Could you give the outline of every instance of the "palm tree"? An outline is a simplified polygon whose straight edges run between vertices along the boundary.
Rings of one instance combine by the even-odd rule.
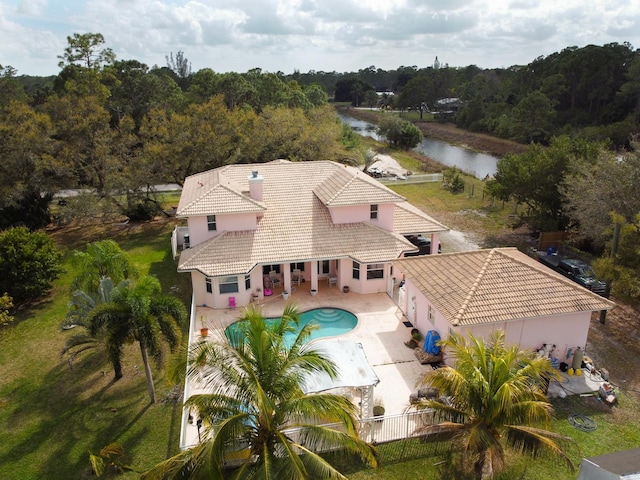
[[[185,404],[203,420],[204,436],[199,445],[161,463],[143,475],[143,479],[211,478],[254,479],[339,479],[346,478],[317,453],[323,449],[339,447],[343,453],[355,454],[373,466],[377,466],[377,455],[374,448],[358,438],[356,430],[355,407],[346,397],[327,393],[305,394],[301,386],[309,374],[323,373],[336,377],[336,366],[307,341],[314,326],[304,326],[296,336],[299,315],[295,306],[287,305],[282,318],[272,323],[265,321],[257,307],[247,307],[237,332],[214,342],[203,341],[193,346],[188,358],[186,369],[188,377],[199,375],[210,393],[191,396]],[[248,445],[249,453],[240,466],[226,477],[224,471],[225,453],[239,450],[242,440]],[[340,430],[321,425],[338,421]],[[298,429],[296,434],[286,429]]]
[[[97,305],[88,316],[89,334],[94,337],[104,335],[110,358],[119,360],[122,356],[122,349],[126,343],[138,342],[144,366],[151,404],[155,402],[155,390],[149,360],[149,354],[158,355],[161,351],[161,339],[167,340],[172,350],[179,345],[181,337],[180,324],[184,322],[187,316],[186,308],[177,298],[162,294],[159,281],[155,277],[147,276],[138,281],[133,287],[123,284],[112,292],[109,302]]]
[[[69,302],[67,315],[61,326],[62,330],[68,330],[78,327],[83,327],[83,332],[74,334],[66,339],[62,354],[69,354],[69,365],[72,369],[72,363],[76,356],[84,352],[103,347],[109,352],[109,348],[106,342],[104,329],[93,329],[94,334],[89,334],[92,330],[89,320],[90,314],[97,306],[111,301],[111,295],[115,288],[128,288],[129,282],[125,280],[115,287],[110,277],[101,277],[96,293],[90,293],[83,290],[75,290],[72,294]],[[109,356],[114,369],[115,381],[123,377],[121,355]]]
[[[137,271],[126,252],[122,250],[118,243],[112,240],[102,240],[87,244],[87,252],[75,251],[72,258],[73,265],[78,269],[79,273],[72,281],[72,292],[78,290],[82,290],[91,294],[95,293],[99,287],[100,280],[105,277],[109,277],[115,285],[126,279],[135,279],[138,275]]]
[[[517,345],[505,346],[503,330],[491,335],[488,346],[482,339],[470,335],[468,340],[458,334],[452,334],[445,340],[440,342],[449,357],[453,358],[455,366],[436,369],[425,376],[424,383],[436,388],[447,401],[435,400],[423,400],[416,407],[420,409],[433,409],[436,417],[441,423],[420,428],[417,432],[425,435],[438,434],[439,439],[452,440],[452,447],[461,450],[465,460],[470,461],[476,479],[493,478],[493,472],[504,465],[505,447],[511,447],[516,451],[537,456],[545,452],[560,457],[573,472],[574,466],[561,447],[572,442],[571,438],[535,426],[550,420],[553,410],[543,391],[545,383],[557,376],[548,359],[535,357],[533,353],[520,351]]]

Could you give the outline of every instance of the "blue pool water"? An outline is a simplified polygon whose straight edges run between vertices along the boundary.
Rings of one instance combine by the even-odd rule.
[[[300,329],[305,325],[309,323],[314,323],[319,326],[310,334],[309,341],[321,338],[335,336],[350,332],[357,326],[357,317],[352,313],[342,309],[332,308],[316,308],[301,313],[299,325]],[[227,338],[239,328],[239,322],[235,322],[228,327],[225,331]],[[287,334],[285,338],[289,336],[291,343],[299,330],[292,334]],[[278,318],[268,318],[267,321],[275,322]]]

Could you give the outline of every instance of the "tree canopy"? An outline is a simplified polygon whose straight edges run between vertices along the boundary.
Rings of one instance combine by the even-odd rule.
[[[344,397],[328,393],[304,394],[302,385],[306,375],[323,372],[334,378],[338,367],[307,340],[313,328],[312,324],[306,324],[288,345],[284,333],[294,333],[299,322],[297,308],[288,303],[281,318],[267,323],[256,306],[247,308],[236,332],[212,341],[206,340],[194,345],[188,356],[187,372],[190,379],[200,378],[206,393],[193,395],[186,402],[194,418],[201,421],[203,431],[200,444],[158,465],[143,475],[144,480],[189,478],[278,479],[342,479],[346,478],[318,454],[326,449],[352,454],[375,466],[377,462],[376,449],[357,438],[354,403]],[[242,457],[241,465],[234,470],[225,472],[225,457],[247,448],[250,454]],[[336,429],[322,425],[337,422],[341,427]],[[286,431],[290,428],[297,428],[296,436]]]
[[[548,358],[535,356],[533,352],[521,351],[517,345],[506,346],[503,331],[495,331],[487,341],[470,335],[468,339],[454,333],[441,343],[454,365],[434,370],[425,376],[424,383],[436,389],[448,401],[424,400],[416,407],[433,409],[438,423],[419,428],[417,432],[426,435],[438,434],[439,439],[450,439],[453,452],[459,449],[463,466],[470,468],[477,479],[491,479],[497,471],[503,467],[508,457],[506,447],[535,458],[546,453],[559,458],[573,471],[574,465],[561,447],[572,442],[571,438],[537,427],[548,421],[552,414],[552,407],[545,397],[543,389],[546,382],[557,375]]]

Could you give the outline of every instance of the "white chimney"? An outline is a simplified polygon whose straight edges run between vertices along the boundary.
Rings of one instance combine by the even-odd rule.
[[[263,182],[264,178],[260,175],[257,170],[254,170],[248,178],[249,186],[249,190],[251,198],[259,201],[263,201]]]

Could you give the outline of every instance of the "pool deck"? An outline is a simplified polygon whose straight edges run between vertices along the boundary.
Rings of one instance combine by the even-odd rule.
[[[374,403],[381,403],[385,408],[385,415],[402,414],[409,406],[409,395],[417,390],[417,384],[422,377],[431,370],[430,366],[420,364],[411,350],[403,344],[410,339],[410,328],[403,325],[403,316],[401,311],[390,297],[385,293],[363,295],[354,293],[344,293],[336,287],[321,287],[316,296],[311,296],[308,290],[303,286],[294,292],[288,300],[296,304],[301,311],[317,308],[340,308],[354,313],[358,318],[358,324],[353,331],[339,336],[315,340],[317,342],[329,341],[333,339],[348,340],[361,343],[370,364],[380,381],[374,389]],[[191,336],[191,341],[201,340],[200,327],[203,321],[210,330],[210,336],[214,338],[222,333],[227,326],[237,320],[242,313],[242,308],[216,310],[205,307],[197,307],[195,324]],[[265,317],[276,317],[282,314],[286,302],[281,295],[274,295],[259,302]],[[195,443],[197,439],[197,431],[193,426],[184,432],[187,445]],[[202,388],[192,381],[188,388],[189,394],[202,392]]]
[[[317,295],[313,296],[303,286],[294,292],[288,300],[298,305],[300,312],[316,308],[340,308],[354,313],[358,319],[357,327],[350,332],[339,336],[315,340],[321,342],[337,339],[361,343],[369,363],[381,382],[374,388],[374,404],[379,403],[385,406],[385,415],[403,414],[409,406],[409,395],[417,390],[419,381],[433,369],[427,365],[421,365],[415,357],[412,350],[403,345],[410,337],[410,329],[401,322],[406,319],[394,301],[385,293],[362,295],[354,293],[344,293],[336,287],[320,287]],[[210,330],[210,339],[223,334],[224,329],[242,315],[242,307],[216,310],[205,307],[197,307],[195,324],[191,333],[191,342],[201,340],[200,329],[203,322]],[[548,393],[550,397],[597,392],[603,381],[586,374],[578,376],[561,373],[561,380],[551,382]],[[265,317],[279,317],[282,313],[286,302],[278,292],[258,302]],[[185,424],[181,446],[195,445],[198,439],[196,426]],[[186,396],[204,391],[203,386],[190,379],[186,388]],[[355,393],[351,392],[355,403],[359,400]]]

